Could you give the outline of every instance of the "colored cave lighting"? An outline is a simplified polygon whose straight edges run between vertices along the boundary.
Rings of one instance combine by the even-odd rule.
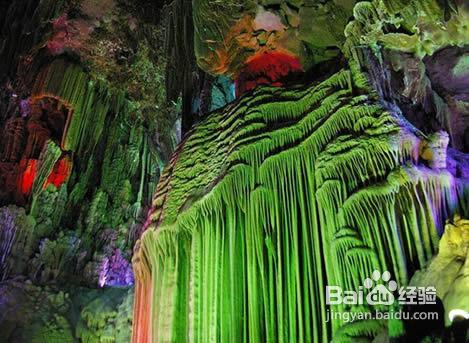
[[[63,53],[66,46],[72,42],[69,33],[70,28],[70,24],[66,15],[64,15],[52,21],[53,29],[53,35],[49,40],[46,45],[49,52],[53,55],[59,55]]]
[[[22,160],[21,165],[27,164],[24,170],[24,171],[20,176],[19,186],[19,190],[21,194],[26,195],[30,194],[36,176],[37,168],[37,164],[38,160],[32,159],[28,159],[30,160]]]
[[[51,184],[58,188],[67,181],[70,175],[72,167],[71,161],[69,157],[64,157],[58,161],[54,167],[53,171],[52,171],[44,185],[44,189]]]
[[[377,336],[383,325],[377,320],[356,322],[349,331],[342,329],[339,318],[327,321],[327,310],[343,313],[343,304],[328,305],[324,300],[325,285],[336,285],[352,291],[375,270],[389,270],[397,284],[407,285],[411,277],[407,263],[412,260],[412,268],[422,269],[435,253],[445,218],[452,217],[467,191],[433,159],[420,161],[419,149],[423,140],[409,127],[396,119],[398,114],[384,107],[362,73],[353,69],[345,69],[306,89],[262,87],[240,98],[237,106],[228,107],[199,122],[177,151],[160,180],[146,230],[134,250],[133,262],[136,282],[133,342],[167,341],[182,342],[190,336],[197,342],[222,341],[242,342],[248,336],[250,342],[282,341],[295,343],[300,336],[306,342],[351,342],[349,335],[370,332]],[[274,65],[271,70],[266,60],[250,65],[253,75],[268,72],[278,76]],[[398,337],[406,333],[402,322],[390,322],[389,336]],[[201,189],[212,189],[195,201],[192,196]],[[370,307],[351,306],[351,311],[364,313]],[[440,148],[439,143],[429,148]]]
[[[236,81],[236,92],[238,96],[254,88],[259,85],[263,85],[280,86],[284,85],[285,78],[292,75],[303,72],[302,66],[298,57],[287,53],[276,51],[270,52],[263,52],[250,57],[246,62],[246,66],[241,72]]]
[[[122,287],[132,285],[134,284],[134,279],[133,275],[132,266],[122,255],[120,249],[116,249],[112,255],[112,256],[104,258],[99,268],[99,278],[98,283],[101,288],[106,286],[115,287]]]
[[[20,175],[18,184],[20,193],[24,196],[28,196],[31,192],[37,175],[38,163],[38,159],[29,159],[21,161],[21,165],[24,170],[22,174]],[[69,157],[64,157],[55,164],[54,168],[43,185],[43,189],[47,188],[51,184],[58,188],[65,183],[68,179],[71,173],[72,167],[72,163]]]

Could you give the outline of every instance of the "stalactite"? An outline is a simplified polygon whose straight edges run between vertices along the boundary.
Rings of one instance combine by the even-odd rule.
[[[25,123],[25,120],[22,118],[17,118],[13,117],[7,121],[3,130],[4,141],[5,143],[1,150],[2,154],[1,157],[1,161],[18,162],[21,157],[21,154],[24,148]]]
[[[265,342],[325,342],[331,339],[346,340],[351,336],[373,337],[386,323],[378,322],[356,322],[349,326],[337,320],[326,324],[325,285],[338,285],[346,289],[356,289],[374,269],[389,270],[398,282],[405,285],[410,277],[409,268],[419,268],[434,254],[444,219],[456,212],[465,212],[460,197],[466,192],[457,186],[453,176],[442,170],[432,170],[417,164],[420,138],[399,116],[384,109],[360,72],[353,65],[351,70],[343,70],[314,86],[286,90],[267,87],[258,89],[222,111],[213,113],[196,127],[178,149],[162,177],[154,199],[150,225],[137,245],[134,260],[136,295],[133,342],[189,341]],[[391,323],[388,331],[395,336],[402,333],[402,325]],[[342,311],[344,306],[334,305],[332,309]]]
[[[0,57],[3,62],[0,66],[0,73],[3,75],[13,75],[17,70],[18,58],[35,44],[39,43],[43,38],[44,33],[49,20],[55,17],[61,12],[68,2],[64,0],[26,0],[19,2],[11,2],[0,15],[1,30],[0,39]]]
[[[187,132],[191,127],[194,122],[192,111],[192,104],[195,96],[196,84],[195,75],[202,72],[196,67],[196,59],[194,51],[194,40],[192,39],[194,32],[192,1],[184,0],[175,0],[166,5],[163,11],[166,18],[166,27],[165,48],[167,63],[165,79],[167,96],[168,101],[176,102],[180,96],[182,99],[182,110],[183,114],[182,123],[182,128],[183,132]]]
[[[35,223],[33,218],[26,215],[24,209],[13,206],[0,208],[0,226],[3,230],[0,230],[0,281],[7,280],[11,275],[25,267],[29,257],[32,252],[32,243],[34,235],[34,227]]]
[[[103,131],[106,117],[109,112],[115,113],[124,112],[128,112],[130,104],[125,98],[124,94],[110,92],[104,81],[91,81],[79,66],[61,59],[57,59],[47,68],[43,70],[36,83],[33,92],[33,98],[48,96],[54,98],[58,98],[73,110],[66,125],[66,133],[62,142],[62,148],[67,151],[71,150],[79,154],[90,154],[94,149]]]

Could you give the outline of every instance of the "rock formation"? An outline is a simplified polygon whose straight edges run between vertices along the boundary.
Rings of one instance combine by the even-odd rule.
[[[469,7],[463,0],[225,0],[15,0],[0,3],[0,263],[0,342],[290,342],[465,341],[468,312],[467,261],[469,202],[468,29]],[[430,304],[401,303],[402,290],[431,290],[424,297]],[[330,286],[356,295],[341,302],[330,302]],[[400,314],[437,314],[425,320],[394,316]]]

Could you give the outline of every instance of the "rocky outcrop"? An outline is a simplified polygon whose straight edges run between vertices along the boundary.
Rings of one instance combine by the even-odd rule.
[[[431,260],[426,268],[416,273],[411,280],[411,284],[420,287],[426,287],[431,286],[436,288],[438,297],[442,300],[445,310],[445,316],[444,321],[448,324],[459,319],[465,319],[469,320],[469,291],[468,272],[469,264],[468,260],[469,246],[469,220],[457,216],[446,224],[445,231],[439,243],[438,254]]]

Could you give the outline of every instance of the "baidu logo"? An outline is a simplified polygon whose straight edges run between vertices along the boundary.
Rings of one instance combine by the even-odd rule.
[[[401,304],[432,304],[436,303],[436,289],[433,287],[410,287],[412,286],[398,288],[397,282],[391,279],[391,273],[388,271],[381,272],[375,269],[370,277],[365,279],[362,286],[359,286],[358,290],[344,290],[338,286],[326,286],[326,304],[331,305],[345,304],[352,305],[360,305],[364,304],[375,305],[392,305],[396,300]],[[393,294],[398,290],[398,298]]]
[[[376,270],[372,272],[372,277],[364,280],[364,289],[372,290],[367,294],[366,299],[367,303],[371,305],[389,305],[393,304],[395,300],[394,296],[392,292],[397,291],[397,282],[391,279],[391,275],[389,271],[385,271],[382,275],[379,271]],[[385,284],[377,284],[381,279]]]

